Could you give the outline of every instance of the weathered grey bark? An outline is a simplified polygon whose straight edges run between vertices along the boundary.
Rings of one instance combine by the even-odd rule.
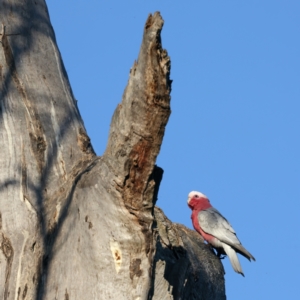
[[[55,39],[44,0],[1,0],[0,5],[0,20],[6,26],[2,28],[0,50],[0,167],[0,299],[225,299],[223,269],[221,263],[203,242],[198,235],[181,225],[171,223],[158,208],[154,209],[163,170],[155,165],[170,112],[170,60],[166,51],[162,49],[160,37],[163,21],[159,13],[148,16],[139,57],[132,67],[128,84],[122,99],[113,116],[107,149],[101,158],[95,155],[75,102]]]

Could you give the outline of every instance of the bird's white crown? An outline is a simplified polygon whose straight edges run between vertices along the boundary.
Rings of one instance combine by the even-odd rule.
[[[200,198],[204,198],[208,200],[209,201],[207,197],[203,194],[199,192],[195,191],[191,191],[189,194],[188,201],[189,204],[191,200],[191,199],[195,197],[196,195]]]
[[[195,191],[191,191],[189,194],[189,199],[193,198],[196,194],[197,195],[201,198],[205,198],[208,199],[207,196],[206,196],[203,194],[199,192]]]

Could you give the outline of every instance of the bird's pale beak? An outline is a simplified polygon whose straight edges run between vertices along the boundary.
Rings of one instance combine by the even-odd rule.
[[[191,199],[191,197],[188,197],[187,201],[188,205]]]

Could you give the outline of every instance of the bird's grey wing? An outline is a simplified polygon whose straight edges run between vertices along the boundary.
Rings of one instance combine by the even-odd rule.
[[[212,207],[205,210],[200,211],[198,215],[198,219],[200,226],[202,230],[211,235],[212,235],[221,241],[226,243],[230,245],[240,244],[240,241],[238,239],[234,230],[228,221],[222,215],[219,211]]]
[[[247,259],[251,260],[251,259],[255,261],[255,259],[250,252],[247,251],[242,245],[238,239],[234,230],[228,221],[222,215],[219,211],[212,207],[210,208],[199,212],[198,217],[199,224],[203,231],[215,237],[222,242],[231,246],[242,255],[246,257]]]

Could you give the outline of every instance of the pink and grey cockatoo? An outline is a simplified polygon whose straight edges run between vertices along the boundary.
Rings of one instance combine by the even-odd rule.
[[[242,245],[238,239],[234,230],[228,221],[222,215],[222,214],[211,205],[209,199],[203,194],[196,191],[191,191],[188,196],[188,206],[192,209],[192,213],[191,217],[194,228],[205,240],[217,250],[218,255],[226,253],[234,270],[244,276],[237,254],[238,253],[242,255],[251,261],[251,259],[255,261],[255,259]]]

